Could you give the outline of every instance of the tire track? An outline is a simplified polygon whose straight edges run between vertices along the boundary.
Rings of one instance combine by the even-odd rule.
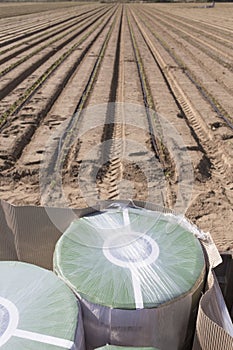
[[[145,41],[155,60],[160,68],[166,82],[178,105],[182,112],[182,115],[185,117],[188,124],[194,133],[196,138],[202,146],[207,156],[211,161],[214,166],[217,173],[220,174],[222,179],[229,183],[229,176],[231,177],[230,161],[225,154],[224,157],[220,149],[224,149],[223,143],[222,145],[220,140],[216,140],[205,123],[202,117],[199,113],[195,106],[191,101],[187,94],[182,88],[174,74],[174,73],[167,69],[167,64],[164,60],[159,51],[155,46],[152,41],[149,37],[147,33],[148,29],[147,30],[143,27],[138,18],[134,12],[133,16],[136,23]]]
[[[54,203],[61,194],[62,185],[61,184],[61,175],[64,171],[63,167],[67,168],[77,154],[77,150],[73,150],[72,146],[75,140],[72,138],[72,134],[78,129],[79,124],[83,117],[82,114],[83,109],[85,108],[96,82],[96,78],[100,70],[110,38],[111,38],[113,31],[115,27],[118,14],[114,14],[114,19],[108,31],[102,44],[90,75],[79,100],[75,108],[74,112],[65,129],[59,137],[59,142],[55,142],[55,144],[51,151],[51,156],[43,170],[41,182],[43,185],[41,199],[41,203]]]
[[[176,67],[177,65],[180,69],[196,87],[203,97],[210,105],[213,110],[217,115],[220,118],[225,121],[225,122],[232,130],[233,126],[233,120],[231,116],[228,111],[229,109],[229,106],[227,111],[212,93],[201,83],[197,76],[193,73],[191,69],[183,63],[181,59],[177,57],[177,56],[170,47],[155,31],[151,30],[146,23],[145,19],[143,22],[144,24],[150,31],[158,41],[161,45],[168,53],[172,58],[174,61]]]
[[[94,27],[93,29],[81,38],[72,51],[68,52],[66,56],[59,60],[57,65],[53,65],[44,77],[37,81],[37,85],[33,86],[33,90],[28,92],[29,95],[25,95],[25,99],[30,101],[26,104],[26,100],[18,106],[17,111],[8,126],[6,125],[0,136],[1,145],[8,144],[6,151],[6,147],[1,147],[0,157],[3,161],[2,168],[11,167],[14,165],[15,160],[19,158],[23,149],[29,141],[38,126],[38,125],[48,112],[66,85],[68,81],[96,40],[108,24],[114,14],[115,10],[113,10],[98,30],[99,25]],[[70,57],[72,53],[75,54],[75,48],[85,42],[86,44],[81,52],[77,51],[78,57],[73,57],[73,63],[64,70],[63,76],[61,76],[61,71],[57,69],[62,63]],[[58,79],[53,89],[45,92],[45,88],[41,89],[52,75],[56,80],[55,73],[58,72]],[[15,140],[15,133],[17,137]]]

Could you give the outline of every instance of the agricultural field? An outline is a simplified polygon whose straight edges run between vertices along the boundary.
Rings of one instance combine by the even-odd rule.
[[[118,4],[61,2],[49,3],[0,4],[0,159],[1,179],[0,198],[16,205],[65,205],[76,208],[93,205],[99,200],[113,200],[120,199],[152,202],[170,208],[185,215],[202,229],[211,233],[220,251],[233,250],[233,180],[232,170],[233,158],[233,3],[217,3],[214,8],[205,8],[198,3],[181,4]]]

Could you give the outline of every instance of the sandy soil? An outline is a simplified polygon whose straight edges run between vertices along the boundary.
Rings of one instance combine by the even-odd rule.
[[[80,207],[91,205],[101,199],[130,199],[150,201],[182,212],[202,229],[211,233],[220,251],[233,250],[232,214],[233,196],[232,168],[233,138],[233,99],[233,59],[232,55],[233,27],[230,14],[233,4],[218,4],[212,9],[199,8],[191,4],[149,4],[115,5],[111,6],[102,4],[80,5],[67,9],[66,16],[62,18],[60,8],[43,14],[40,5],[14,14],[13,21],[11,6],[4,5],[4,18],[0,18],[0,63],[0,93],[1,101],[0,154],[1,182],[0,197],[14,204],[55,205],[61,198],[61,184],[65,195],[65,206]],[[158,141],[163,127],[161,143],[156,154],[149,131],[150,122],[144,108],[145,103],[157,113],[153,118],[153,131]],[[53,154],[61,154],[64,148],[65,156],[60,164]],[[118,102],[117,106],[107,108],[103,103]],[[63,165],[60,173],[54,170],[59,164]]]

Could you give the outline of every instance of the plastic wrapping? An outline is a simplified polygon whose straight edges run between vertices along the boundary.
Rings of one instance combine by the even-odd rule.
[[[81,314],[77,300],[70,289],[52,272],[27,263],[13,262],[0,262],[0,348],[3,350],[11,350],[15,349],[20,350],[59,350],[63,349],[84,350],[84,335]]]
[[[162,350],[172,350],[189,348],[194,329],[194,319],[203,284],[205,272],[205,264],[203,252],[200,242],[190,230],[189,223],[185,226],[185,221],[180,222],[180,218],[174,215],[142,209],[126,208],[109,209],[102,213],[87,216],[73,222],[57,243],[54,255],[54,269],[61,278],[69,285],[80,299],[82,304],[86,334],[87,347],[91,349],[108,344],[130,346],[157,347]]]

